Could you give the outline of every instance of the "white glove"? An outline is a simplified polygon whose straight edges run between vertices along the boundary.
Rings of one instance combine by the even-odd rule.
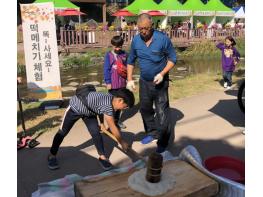
[[[163,77],[160,73],[158,74],[154,77],[154,81],[152,81],[156,84],[158,84],[162,82],[163,81]]]
[[[129,81],[128,80],[126,87],[128,90],[133,91],[134,91],[136,87],[135,88],[135,84],[133,80]]]

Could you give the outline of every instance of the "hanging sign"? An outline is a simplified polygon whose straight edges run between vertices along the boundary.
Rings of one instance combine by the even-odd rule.
[[[54,7],[53,3],[34,3],[32,4],[20,4],[22,20],[23,33],[23,37],[25,57],[26,66],[27,84],[29,91],[29,97],[41,100],[61,100],[62,98],[59,66],[58,53],[56,33],[54,11]]]
[[[169,10],[168,12],[168,16],[191,16],[192,15],[192,11],[190,10]]]
[[[194,16],[214,16],[215,15],[215,11],[194,11]]]
[[[216,11],[216,16],[221,16],[234,17],[235,13],[234,11]]]

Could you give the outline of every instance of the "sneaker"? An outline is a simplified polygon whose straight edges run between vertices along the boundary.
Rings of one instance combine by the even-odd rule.
[[[148,144],[152,142],[153,142],[158,140],[151,135],[148,135],[141,140],[141,144]]]
[[[227,88],[227,82],[224,82],[224,83],[223,87],[226,88]]]
[[[55,170],[59,168],[59,165],[56,157],[50,156],[48,158],[48,168],[52,170]]]
[[[164,152],[166,148],[165,148],[161,146],[157,146],[156,151],[156,152],[161,154],[162,153]]]
[[[99,162],[101,166],[104,170],[109,170],[113,167],[111,163],[107,160],[102,160],[104,159],[99,158]]]
[[[231,90],[231,86],[227,86],[226,89],[227,90]]]

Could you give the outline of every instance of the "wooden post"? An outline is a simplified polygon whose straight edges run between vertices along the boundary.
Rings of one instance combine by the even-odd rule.
[[[105,2],[102,6],[103,16],[103,25],[106,25],[106,4]]]
[[[60,45],[61,47],[64,43],[64,40],[63,27],[60,27]]]
[[[149,156],[149,158],[147,164],[146,180],[149,182],[153,183],[157,183],[159,182],[161,178],[161,174],[163,159],[162,155],[158,153],[154,152]]]
[[[82,44],[82,30],[80,28],[79,36],[80,40],[79,47],[82,46],[83,42]]]

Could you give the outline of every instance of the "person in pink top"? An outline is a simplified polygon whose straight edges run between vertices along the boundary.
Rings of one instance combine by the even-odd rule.
[[[120,36],[115,36],[111,39],[112,49],[112,50],[107,52],[104,59],[104,80],[106,84],[107,90],[108,88],[109,93],[114,94],[114,92],[118,91],[119,89],[126,88],[126,77],[121,76],[118,72],[117,67],[117,61],[121,62],[125,67],[126,69],[127,63],[127,54],[122,48],[124,41],[122,37]],[[123,123],[119,121],[121,111],[117,111],[115,114],[115,120],[118,126],[123,129],[127,127],[123,124]],[[102,123],[104,121],[100,118]]]

